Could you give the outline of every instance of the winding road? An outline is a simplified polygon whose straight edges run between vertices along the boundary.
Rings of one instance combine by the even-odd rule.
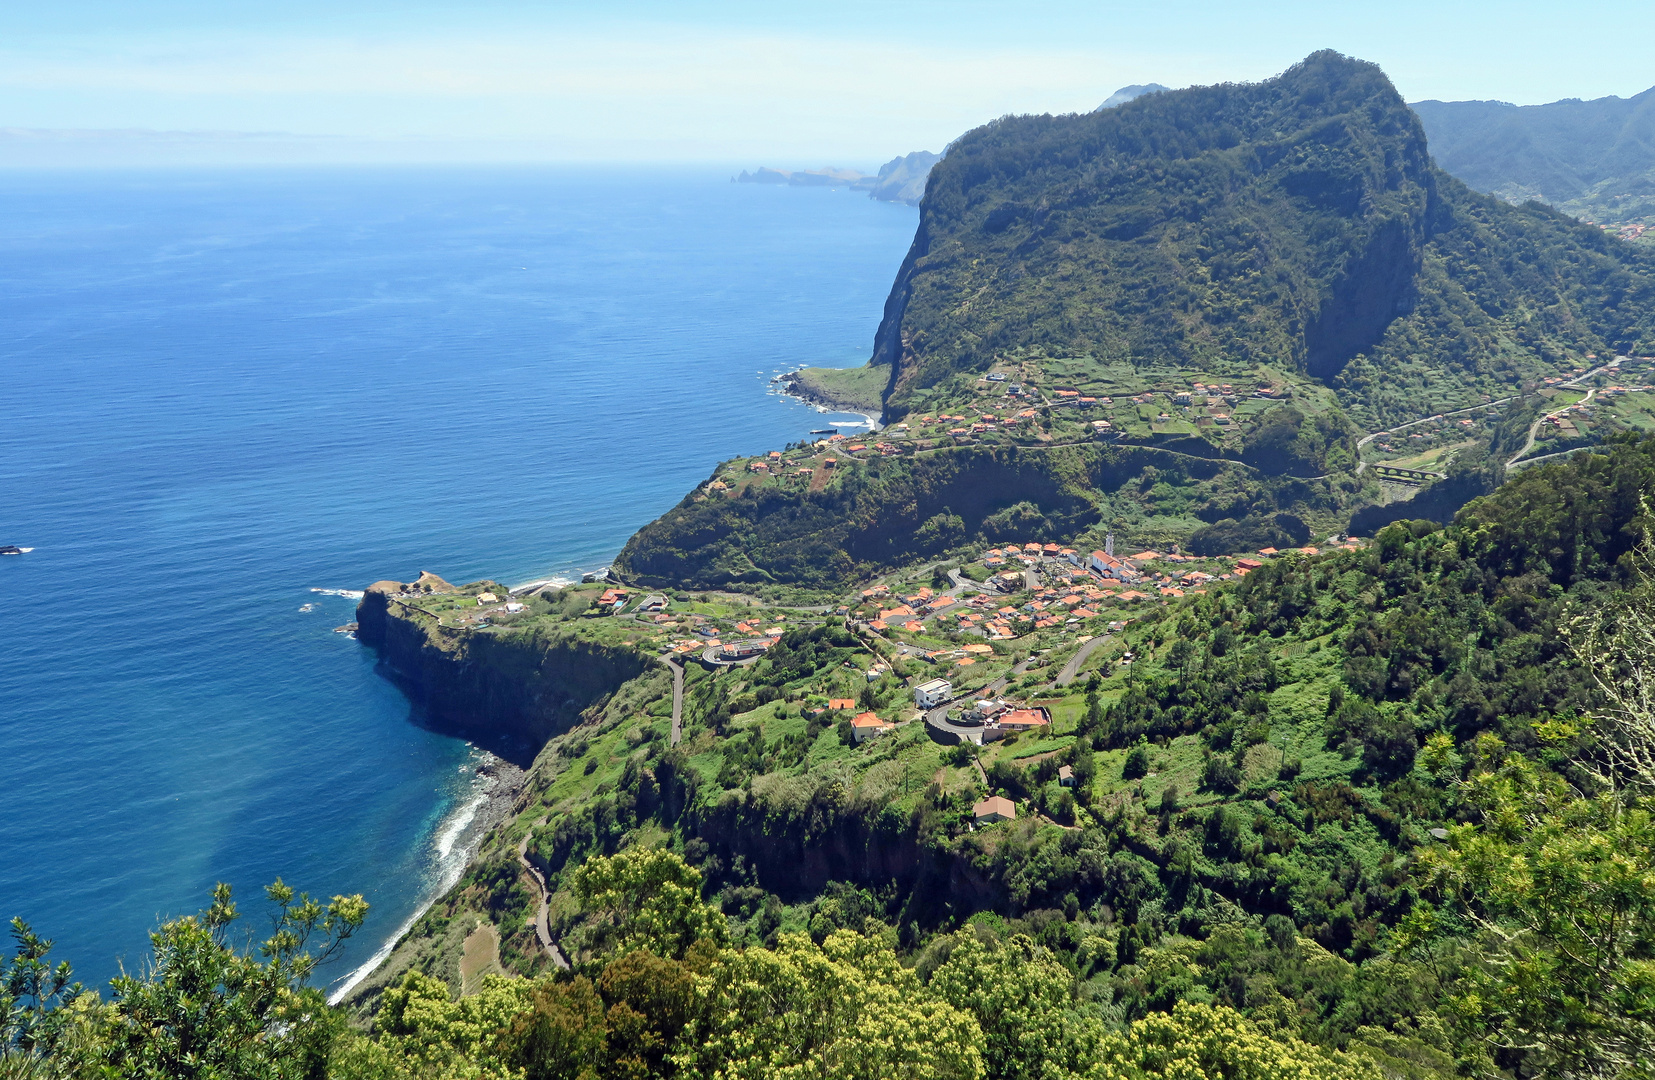
[[[1360,475],[1370,464],[1361,458],[1361,451],[1371,442],[1380,436],[1392,434],[1414,426],[1499,406],[1516,399],[1513,395],[1470,407],[1433,415],[1370,433],[1357,442],[1358,464],[1355,474]]]
[[[539,895],[539,902],[534,922],[537,939],[556,967],[567,971],[570,965],[550,936],[548,916],[549,896],[544,875],[527,858],[527,848],[533,833],[524,835],[517,852],[520,865],[525,869],[534,881]],[[547,819],[542,817],[536,827],[545,825]]]
[[[1086,659],[1101,646],[1111,638],[1109,634],[1094,637],[1082,645],[1061,670],[1054,683],[1060,687],[1067,686],[1074,680]]]

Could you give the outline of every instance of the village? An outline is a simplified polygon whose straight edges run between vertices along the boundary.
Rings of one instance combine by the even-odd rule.
[[[1163,443],[1214,457],[1239,450],[1246,426],[1264,412],[1289,400],[1311,413],[1331,406],[1332,393],[1297,374],[1261,367],[1244,375],[1222,376],[1183,370],[1139,373],[1129,367],[1047,360],[1006,365],[981,375],[955,377],[919,395],[939,405],[930,411],[913,411],[896,422],[863,435],[838,434],[726,463],[702,488],[700,496],[735,495],[756,485],[820,491],[849,463],[972,445],[1070,445],[1087,441]]]

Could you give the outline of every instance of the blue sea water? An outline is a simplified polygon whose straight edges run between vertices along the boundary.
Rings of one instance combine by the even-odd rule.
[[[916,213],[847,192],[732,185],[720,169],[607,171],[539,168],[0,173],[0,541],[37,549],[0,562],[0,917],[25,916],[92,985],[142,963],[157,921],[200,908],[215,880],[233,883],[248,913],[260,910],[258,887],[277,877],[319,894],[363,892],[373,905],[367,929],[322,981],[334,983],[377,951],[463,864],[465,816],[477,790],[477,751],[412,723],[409,702],[376,672],[373,653],[332,629],[352,617],[351,589],[429,569],[457,582],[487,576],[513,583],[604,565],[637,527],[669,507],[727,456],[783,446],[829,418],[769,390],[774,373],[801,364],[849,365],[865,359],[891,279],[912,237]]]

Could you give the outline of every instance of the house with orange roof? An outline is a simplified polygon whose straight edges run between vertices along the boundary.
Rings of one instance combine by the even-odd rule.
[[[864,712],[852,718],[851,725],[854,741],[859,743],[892,729],[894,725],[882,720],[875,712]]]
[[[1050,726],[1051,721],[1049,712],[1043,707],[1031,707],[1033,708],[1012,709],[1000,715],[998,719],[999,726],[1004,730],[1022,732]]]
[[[835,711],[846,710],[850,710],[856,708],[856,701],[853,699],[830,699],[828,703],[828,708]]]
[[[1268,557],[1272,557],[1279,554],[1278,549],[1271,547],[1265,547],[1267,548],[1259,549],[1258,554]]]
[[[986,824],[1014,820],[1016,816],[1015,805],[1007,798],[1000,796],[991,796],[973,805],[973,816],[977,823]]]

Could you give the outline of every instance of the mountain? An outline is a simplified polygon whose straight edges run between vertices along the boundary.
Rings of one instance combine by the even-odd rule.
[[[942,156],[924,151],[919,151],[895,158],[883,165],[875,175],[863,174],[855,170],[827,167],[811,170],[785,170],[762,167],[753,172],[743,171],[733,179],[739,183],[782,184],[793,186],[845,186],[868,192],[873,199],[919,205],[930,169]]]
[[[1097,111],[1102,111],[1119,106],[1147,94],[1166,92],[1169,88],[1157,83],[1135,84],[1120,88],[1098,106]]]
[[[1473,188],[1516,203],[1533,199],[1602,223],[1655,223],[1655,92],[1653,88],[1627,99],[1612,96],[1588,101],[1569,99],[1536,106],[1518,106],[1496,101],[1420,101],[1412,105],[1422,122],[1437,164]]]
[[[1655,254],[1537,204],[1517,207],[1475,192],[1433,164],[1422,125],[1377,66],[1323,51],[1269,81],[1153,93],[1099,113],[1004,118],[961,137],[931,171],[914,242],[895,279],[864,382],[883,382],[884,433],[862,445],[792,447],[776,461],[728,461],[670,512],[636,533],[616,559],[616,570],[650,587],[846,587],[851,581],[968,546],[1037,534],[1097,547],[1111,530],[1144,547],[1239,552],[1355,530],[1367,534],[1397,515],[1441,519],[1500,480],[1505,463],[1529,449],[1541,414],[1534,388],[1585,377],[1611,355],[1655,352]],[[1620,426],[1646,426],[1651,410],[1630,397]],[[1423,493],[1384,485],[1397,476],[1411,484],[1448,477]],[[1415,426],[1389,442],[1376,437],[1399,423]]]
[[[1006,117],[961,137],[934,170],[915,240],[887,303],[871,362],[889,368],[888,419],[925,406],[921,392],[1016,356],[1084,358],[1088,363],[1206,367],[1267,362],[1285,365],[1338,390],[1344,408],[1375,426],[1417,416],[1420,387],[1446,402],[1476,403],[1585,353],[1655,347],[1655,261],[1557,213],[1513,206],[1479,195],[1432,164],[1424,127],[1377,66],[1323,51],[1270,80],[1156,93],[1104,111],[1078,115]]]

